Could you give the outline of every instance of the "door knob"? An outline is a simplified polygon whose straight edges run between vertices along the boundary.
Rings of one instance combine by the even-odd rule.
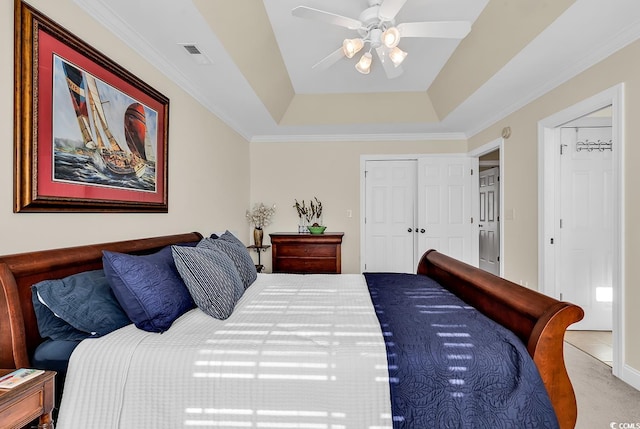
[[[425,233],[426,231],[423,227],[420,231],[421,233]]]
[[[408,232],[412,232],[413,231],[412,228],[408,228]]]
[[[481,228],[484,226],[481,224],[478,225],[480,229]]]

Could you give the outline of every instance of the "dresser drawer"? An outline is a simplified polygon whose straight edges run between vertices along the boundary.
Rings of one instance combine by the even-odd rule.
[[[300,244],[281,244],[278,250],[278,256],[285,257],[326,257],[335,258],[337,254],[337,246],[334,244],[312,244],[308,245]]]
[[[291,273],[337,273],[338,268],[336,265],[336,259],[334,258],[325,259],[317,258],[279,258],[274,266],[274,272]]]

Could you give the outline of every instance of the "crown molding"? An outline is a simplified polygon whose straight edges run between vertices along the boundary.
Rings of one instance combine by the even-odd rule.
[[[329,134],[325,135],[321,134],[307,135],[258,135],[251,138],[251,143],[271,143],[294,142],[340,142],[351,141],[355,142],[378,141],[423,141],[446,140],[467,140],[466,134],[462,133],[413,133],[393,134],[377,133],[375,134]]]

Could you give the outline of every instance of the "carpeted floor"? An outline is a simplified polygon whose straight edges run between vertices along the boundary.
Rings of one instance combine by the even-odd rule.
[[[612,375],[610,367],[565,341],[565,362],[576,394],[578,409],[577,429],[640,428],[640,392]],[[622,422],[632,425],[621,426]]]

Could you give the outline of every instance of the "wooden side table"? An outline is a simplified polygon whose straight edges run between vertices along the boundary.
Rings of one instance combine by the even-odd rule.
[[[54,425],[52,417],[52,413],[55,403],[55,378],[56,372],[52,371],[44,371],[46,372],[11,389],[0,389],[0,429],[20,429],[35,419],[39,419],[38,429],[54,429]],[[13,369],[0,369],[0,376],[1,376],[13,371]]]
[[[255,265],[257,273],[261,273],[265,266],[261,264],[261,252],[264,252],[272,246],[268,245],[263,245],[261,246],[251,245],[246,248],[251,249],[256,251],[258,256],[257,257],[258,263],[259,264]]]

